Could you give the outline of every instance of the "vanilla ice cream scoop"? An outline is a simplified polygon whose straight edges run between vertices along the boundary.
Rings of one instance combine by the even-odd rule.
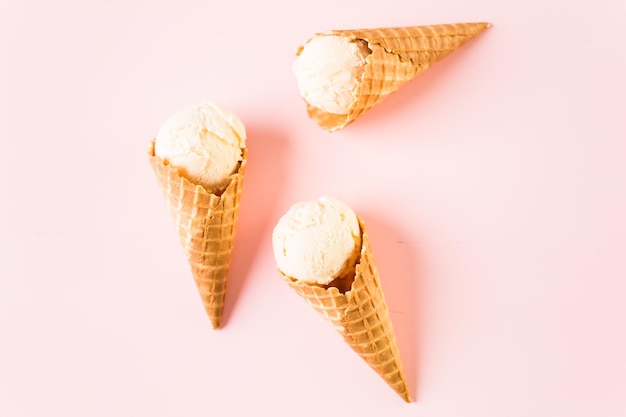
[[[274,254],[278,269],[288,276],[301,281],[326,285],[337,278],[345,278],[346,274],[353,273],[355,264],[361,248],[361,233],[358,219],[354,212],[344,203],[332,197],[322,197],[317,200],[296,203],[279,219],[273,231],[272,241]]]
[[[296,77],[299,90],[302,97],[311,105],[329,113],[340,114],[346,114],[357,98],[356,90],[361,81],[367,57],[371,52],[365,41],[352,39],[348,37],[336,35],[319,35],[314,37],[305,44],[293,66],[293,71]]]
[[[176,113],[166,120],[156,135],[154,149],[155,154],[165,162],[178,168],[180,174],[195,183],[202,185],[208,192],[219,193],[228,183],[228,177],[236,171],[242,158],[242,150],[245,146],[246,134],[244,125],[238,117],[222,107],[210,102],[203,103],[186,107]]]

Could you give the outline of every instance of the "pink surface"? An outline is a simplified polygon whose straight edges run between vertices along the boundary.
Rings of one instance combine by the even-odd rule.
[[[626,416],[626,163],[626,50],[622,41],[626,7],[622,0],[571,1],[400,1],[381,11],[375,1],[259,2],[126,2],[112,1],[1,2],[0,7],[0,184],[3,194],[0,206],[0,416],[164,416],[251,415],[320,416],[325,415],[475,417]],[[147,145],[166,117],[183,106],[206,99],[216,101],[238,114],[247,126],[250,154],[223,328],[217,333],[210,328],[146,156]],[[322,320],[277,277],[271,250],[271,231],[278,217],[294,202],[327,194],[343,199],[366,220],[415,402],[406,405]],[[494,26],[344,130],[329,135],[308,119],[290,70],[297,47],[313,33],[331,29],[460,22],[489,20]]]

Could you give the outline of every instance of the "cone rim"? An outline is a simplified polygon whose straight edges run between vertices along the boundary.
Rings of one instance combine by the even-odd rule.
[[[173,165],[164,160],[155,154],[155,138],[149,142],[148,152],[148,156],[156,160],[158,164],[169,170],[176,170],[177,177],[180,177],[183,184],[188,185],[205,194],[214,196],[220,199],[230,188],[234,187],[236,177],[241,175],[247,164],[248,152],[247,147],[242,147],[242,159],[238,163],[236,170],[226,178],[229,178],[228,184],[221,192],[217,193],[209,191],[206,187],[199,183],[193,181],[183,175],[181,175],[177,168]]]

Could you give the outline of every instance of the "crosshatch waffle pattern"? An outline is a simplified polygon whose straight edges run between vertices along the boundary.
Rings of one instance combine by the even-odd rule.
[[[367,41],[371,52],[367,59],[360,87],[357,91],[357,100],[347,115],[330,114],[307,104],[308,115],[327,131],[334,131],[343,128],[390,95],[406,83],[455,50],[479,33],[489,27],[489,23],[479,23],[465,23],[373,29],[339,30],[324,33],[324,35],[341,35],[357,40]]]
[[[238,217],[240,200],[247,157],[247,150],[243,149],[243,159],[237,172],[231,176],[231,181],[220,196],[208,192],[201,186],[193,183],[178,174],[178,170],[165,163],[154,155],[154,140],[149,146],[149,159],[167,203],[203,303],[214,329],[219,328],[223,310],[231,255]]]
[[[368,236],[363,221],[359,218],[362,236],[361,256],[357,261],[355,278],[349,291],[341,294],[335,286],[326,288],[318,285],[305,283],[288,276],[279,271],[281,276],[295,292],[302,297],[339,332],[352,349],[356,352],[407,402],[411,401],[406,379],[389,312],[380,283],[379,274],[377,270]]]

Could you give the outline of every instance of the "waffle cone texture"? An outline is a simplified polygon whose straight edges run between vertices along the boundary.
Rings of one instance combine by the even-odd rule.
[[[166,163],[154,154],[154,140],[149,147],[149,160],[168,205],[171,214],[205,309],[214,329],[219,329],[223,311],[231,256],[238,217],[241,194],[247,159],[247,149],[243,149],[242,160],[237,171],[230,176],[230,181],[221,196],[207,192],[203,186],[194,183],[179,174],[178,169]]]
[[[315,35],[340,35],[356,40],[366,41],[371,52],[367,59],[360,83],[356,92],[357,99],[346,114],[333,114],[307,104],[307,113],[324,129],[331,132],[345,127],[412,79],[492,25],[481,21],[479,23],[466,23],[420,26],[349,30],[335,30]],[[303,47],[296,52],[298,56]]]
[[[411,402],[410,395],[389,312],[380,283],[379,276],[368,237],[362,219],[359,218],[362,236],[362,245],[359,257],[356,262],[355,277],[350,289],[344,293],[332,286],[322,286],[303,282],[279,272],[284,281],[325,319],[329,322],[345,341],[393,389],[407,402]]]

